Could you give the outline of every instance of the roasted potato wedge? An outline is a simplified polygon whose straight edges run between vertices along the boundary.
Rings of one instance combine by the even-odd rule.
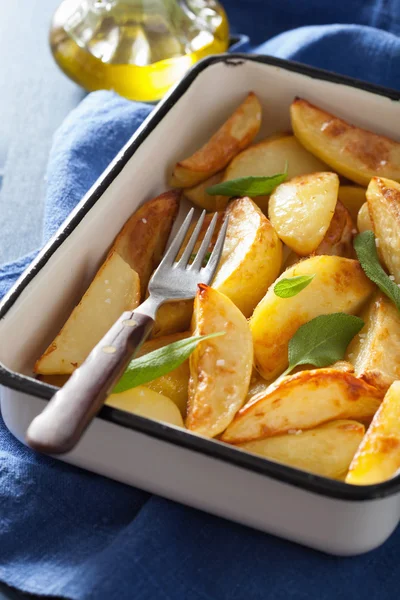
[[[200,342],[189,358],[190,368],[189,397],[186,422],[187,429],[211,438],[218,435],[227,427],[234,417],[236,412],[244,403],[248,389],[252,371],[253,351],[251,336],[245,317],[227,296],[201,283],[194,303],[193,324],[193,335],[206,335],[211,333],[224,331],[225,335]]]
[[[293,135],[283,134],[270,137],[257,144],[251,146],[236,156],[227,168],[223,177],[224,181],[250,176],[271,176],[284,171],[286,162],[288,167],[288,178],[310,173],[323,171],[327,170],[327,166],[303,148]],[[267,214],[269,196],[260,196],[253,199],[261,209]],[[228,197],[215,196],[219,208],[228,203]]]
[[[358,313],[373,291],[375,287],[365,275],[358,261],[336,256],[315,256],[301,261],[284,272],[277,280],[304,275],[316,275],[311,283],[297,295],[291,298],[281,298],[275,295],[272,285],[256,308],[250,320],[250,327],[253,337],[256,368],[266,380],[270,380],[282,373],[288,364],[288,342],[300,326],[317,316],[335,312]]]
[[[160,261],[164,251],[173,223],[178,212],[181,190],[171,190],[143,204],[128,220],[116,238],[109,253],[117,252],[139,275],[141,290],[141,298],[143,299],[152,273]]]
[[[395,380],[400,379],[400,315],[394,304],[383,294],[377,294],[362,315],[365,325],[352,341],[347,350],[347,358],[354,366],[356,375],[385,393],[390,386]]]
[[[279,273],[282,259],[282,245],[269,221],[252,200],[248,198],[240,198],[230,203],[226,213],[230,217],[222,256],[213,282],[212,287],[225,294],[238,306],[245,316],[249,317],[257,304]],[[193,301],[185,301],[178,303],[167,303],[160,308],[157,314],[153,337],[187,329],[191,318]],[[212,214],[206,216],[194,253],[198,250],[212,216]],[[224,215],[220,213],[210,249],[213,247]]]
[[[219,211],[225,208],[228,202],[228,198],[208,194],[206,190],[210,187],[221,182],[223,177],[223,172],[219,172],[196,186],[191,188],[186,188],[184,193],[187,198],[196,205],[210,212]]]
[[[220,262],[213,282],[212,287],[226,295],[236,304],[246,317],[250,316],[255,307],[279,273],[282,260],[282,245],[272,225],[262,212],[250,198],[240,198],[230,203],[226,213],[229,220],[228,229]]]
[[[38,374],[37,379],[50,385],[60,388],[67,382],[70,376],[71,375],[61,375],[53,374],[51,375],[39,375]]]
[[[262,392],[266,393],[266,392],[269,387],[271,383],[262,378],[255,368],[253,369],[244,405],[246,405],[252,401],[254,397]]]
[[[162,305],[157,312],[154,326],[152,332],[152,338],[157,338],[185,331],[189,329],[193,312],[193,300],[180,300],[182,301],[168,302]]]
[[[185,416],[188,396],[189,370],[189,361],[187,360],[174,370],[144,385],[154,391],[172,400],[179,409],[183,417]],[[149,340],[142,345],[136,356],[139,357],[179,340],[184,339],[190,336],[190,332],[184,332]]]
[[[271,176],[283,172],[287,163],[289,179],[301,175],[329,170],[327,165],[306,150],[297,140],[293,135],[282,135],[278,137],[273,136],[251,146],[236,156],[228,166],[223,177],[223,181],[227,181],[243,177],[252,176]]]
[[[295,252],[302,256],[307,256],[318,248],[328,230],[335,211],[339,186],[339,178],[335,173],[321,172],[296,177],[278,186],[270,196],[268,213],[270,220],[280,239]]]
[[[90,352],[107,332],[124,311],[136,308],[140,301],[140,286],[138,274],[121,258],[117,252],[110,253],[106,260],[100,268],[91,284],[79,303],[74,309],[59,333],[36,363],[34,367],[34,372],[44,374],[71,374],[86,358]]]
[[[367,186],[372,176],[380,176],[400,181],[400,144],[388,138],[354,126],[339,118],[315,106],[303,99],[298,98],[292,103],[290,111],[292,126],[294,133],[303,146],[313,154],[328,164],[333,169],[350,180],[363,186]]]
[[[344,185],[340,185],[338,195],[338,200],[347,208],[354,223],[357,221],[358,213],[361,207],[366,201],[366,189],[358,186]]]
[[[262,111],[260,103],[255,94],[251,92],[244,101],[214,135],[210,138],[208,142],[191,156],[177,163],[174,168],[170,185],[181,188],[192,187],[205,180],[226,167],[233,157],[250,144],[259,131],[261,123]]]
[[[369,213],[377,241],[378,251],[391,275],[394,276],[396,283],[400,284],[400,185],[399,183],[378,177],[374,177],[370,182],[366,192],[367,197]]]
[[[168,302],[162,305],[157,312],[155,323],[153,330],[152,337],[166,336],[178,332],[182,332],[189,329],[193,312],[193,300],[184,300],[182,301]],[[205,216],[196,244],[193,250],[193,254],[197,253],[210,223],[215,213],[210,213]],[[210,243],[209,250],[212,251],[218,236],[219,230],[223,220],[224,215],[221,211],[218,215],[216,226]],[[177,258],[180,259],[197,223],[193,223],[190,227]]]
[[[242,449],[274,461],[322,476],[341,480],[346,474],[350,464],[364,435],[365,429],[363,425],[355,421],[347,420],[336,420],[306,431],[296,430],[295,432],[245,443],[237,446]]]
[[[373,231],[373,227],[369,211],[368,204],[369,203],[365,202],[360,209],[357,218],[357,227],[359,232],[361,233],[367,230]]]
[[[380,405],[383,396],[378,390],[349,373],[329,368],[306,370],[284,378],[277,386],[273,386],[266,394],[261,393],[241,409],[221,437],[222,441],[237,444],[282,434],[292,430],[311,429],[323,423],[338,419],[349,419],[364,422],[369,422]]]
[[[344,205],[338,200],[336,205],[334,214],[331,221],[328,229],[322,241],[314,253],[320,255],[333,255],[351,258],[355,257],[353,246],[353,237],[356,232],[350,213]]]
[[[388,390],[383,401],[372,422],[350,466],[349,472],[346,478],[346,483],[357,485],[372,485],[388,480],[397,474],[400,467],[400,381],[395,381]]]
[[[136,414],[143,417],[181,427],[184,427],[182,416],[178,408],[172,400],[144,386],[139,386],[120,393],[112,394],[107,398],[106,403],[108,406]]]

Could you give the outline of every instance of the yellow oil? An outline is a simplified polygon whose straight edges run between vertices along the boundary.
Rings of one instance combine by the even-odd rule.
[[[221,5],[212,0],[96,0],[64,0],[55,14],[50,33],[50,44],[56,62],[67,75],[87,90],[110,89],[131,100],[150,102],[159,100],[184,74],[194,63],[208,55],[226,51],[229,40],[229,28],[226,15]]]

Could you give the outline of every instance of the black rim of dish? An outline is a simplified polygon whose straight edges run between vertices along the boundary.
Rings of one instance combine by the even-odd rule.
[[[197,63],[169,93],[146,120],[67,219],[59,230],[25,271],[0,304],[0,319],[3,319],[21,294],[97,201],[143,142],[187,90],[199,74],[208,67],[217,63],[222,63],[232,67],[239,66],[247,62],[255,62],[269,65],[318,79],[352,87],[383,96],[395,101],[400,101],[400,93],[394,90],[297,63],[263,55],[233,53],[208,57]],[[393,495],[400,490],[400,474],[388,481],[370,486],[353,486],[337,481],[321,477],[252,455],[220,442],[197,436],[182,430],[110,407],[104,406],[97,417],[124,427],[161,440],[211,457],[317,494],[346,501],[368,501]],[[47,401],[51,399],[57,388],[30,377],[11,371],[0,363],[0,383],[4,386]]]

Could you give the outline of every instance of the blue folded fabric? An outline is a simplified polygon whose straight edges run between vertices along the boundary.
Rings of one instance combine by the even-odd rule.
[[[350,559],[333,558],[125,486],[34,453],[15,440],[0,421],[0,580],[27,592],[77,599],[117,600],[273,600],[302,599],[335,600],[339,597],[390,600],[396,596],[400,572],[400,533],[395,534],[383,547],[368,555]],[[48,165],[48,191],[44,233],[44,241],[52,234],[151,110],[149,106],[127,102],[111,92],[97,92],[88,96],[70,115],[56,134]],[[400,89],[400,40],[393,35],[370,27],[332,25],[321,27],[305,27],[285,33],[261,46],[258,51],[297,60]],[[254,4],[254,10],[264,5],[266,21],[272,21],[291,6],[295,12],[306,5],[324,6],[334,15],[332,6],[325,2],[262,2],[231,3],[237,15]],[[395,2],[361,2],[354,2],[363,12],[359,22],[370,22],[373,17],[379,26],[392,5],[394,22],[399,20]],[[0,297],[7,290],[31,259],[32,255],[0,269]]]

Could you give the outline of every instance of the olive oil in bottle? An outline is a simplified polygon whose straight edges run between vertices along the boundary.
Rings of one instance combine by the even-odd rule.
[[[50,33],[50,44],[56,62],[67,75],[87,90],[110,89],[129,99],[150,102],[159,100],[175,82],[181,78],[191,65],[208,55],[226,51],[229,39],[229,29],[226,15],[221,5],[213,0],[63,0],[54,16]]]

